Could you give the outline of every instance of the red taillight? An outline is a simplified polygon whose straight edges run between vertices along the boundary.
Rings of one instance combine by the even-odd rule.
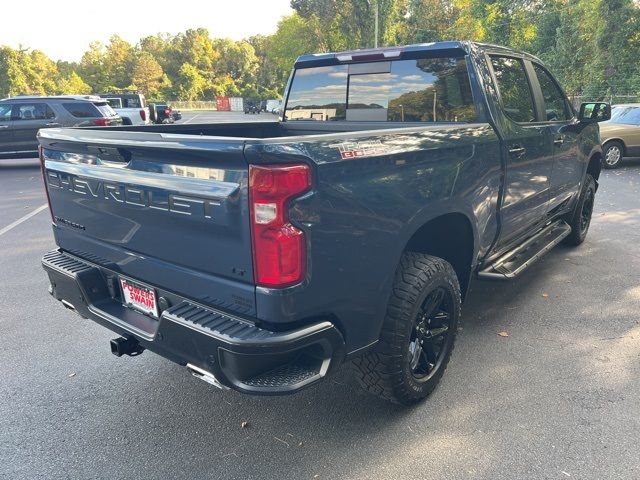
[[[141,109],[139,113],[140,113],[140,116],[143,121],[146,121],[147,113],[146,115],[146,110],[142,109]]]
[[[45,164],[44,151],[43,147],[39,144],[38,149],[39,157],[41,165],[41,171],[47,200],[49,208],[50,215],[53,223],[55,224],[55,219],[53,213],[50,196],[47,183],[46,176],[46,169]]]
[[[311,175],[309,167],[303,164],[287,165],[250,166],[249,177],[249,188],[255,282],[259,285],[267,287],[282,287],[294,284],[302,280],[306,270],[306,244],[304,232],[292,225],[289,221],[287,209],[288,200],[303,193],[311,187]]]
[[[104,118],[100,118],[98,119],[94,119],[93,121],[94,125],[99,126],[108,126],[110,123],[108,119]]]

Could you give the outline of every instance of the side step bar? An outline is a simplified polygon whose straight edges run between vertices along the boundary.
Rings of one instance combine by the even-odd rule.
[[[479,278],[496,279],[508,279],[515,278],[548,252],[567,236],[571,233],[571,227],[562,219],[543,228],[542,230],[499,258],[490,265],[478,273]]]

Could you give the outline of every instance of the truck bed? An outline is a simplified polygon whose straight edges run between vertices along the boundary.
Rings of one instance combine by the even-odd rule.
[[[246,140],[251,139],[275,139],[293,137],[316,135],[326,135],[338,133],[375,131],[384,129],[393,131],[445,127],[450,124],[445,122],[428,124],[407,122],[400,126],[390,126],[388,122],[320,122],[314,121],[264,122],[255,122],[224,123],[212,124],[165,124],[91,128],[86,128],[82,130],[95,130],[99,132],[138,132],[148,134],[156,133],[165,134],[224,137]]]

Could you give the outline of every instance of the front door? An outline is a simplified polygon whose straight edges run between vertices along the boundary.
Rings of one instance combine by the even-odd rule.
[[[545,220],[549,202],[549,194],[550,178],[553,165],[552,137],[548,127],[539,121],[533,94],[528,79],[524,61],[519,58],[498,55],[489,57],[497,84],[502,114],[499,120],[501,129],[504,133],[503,144],[503,153],[506,159],[506,172],[501,211],[501,233],[496,247],[500,249],[526,235],[535,225],[540,224]]]
[[[552,139],[554,156],[553,173],[550,180],[550,193],[549,214],[566,210],[579,193],[585,167],[579,152],[578,139],[579,135],[578,130],[569,126],[573,120],[573,113],[564,94],[552,76],[540,65],[534,63],[532,64],[543,105],[542,114]]]

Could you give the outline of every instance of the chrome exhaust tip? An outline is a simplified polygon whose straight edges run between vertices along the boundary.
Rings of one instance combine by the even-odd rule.
[[[187,364],[186,366],[189,371],[193,376],[222,390],[229,390],[229,388],[218,381],[216,377],[211,373],[196,366],[192,364]]]

